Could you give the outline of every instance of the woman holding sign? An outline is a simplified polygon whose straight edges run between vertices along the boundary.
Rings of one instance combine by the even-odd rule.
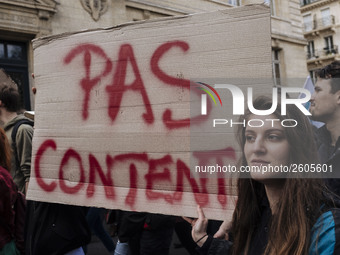
[[[307,173],[294,173],[293,169],[295,165],[300,166],[311,167],[317,157],[312,130],[308,120],[295,105],[288,105],[286,119],[291,119],[298,123],[296,127],[283,127],[280,121],[269,122],[264,120],[269,119],[283,120],[280,114],[280,106],[273,114],[266,116],[258,116],[249,112],[242,116],[248,122],[253,119],[263,120],[264,125],[249,125],[245,127],[240,125],[238,132],[239,141],[242,148],[241,166],[247,166],[253,170],[238,180],[238,198],[229,234],[229,240],[216,239],[206,234],[207,220],[202,209],[198,207],[198,219],[190,221],[192,225],[192,237],[199,247],[200,254],[231,254],[235,255],[244,254],[250,255],[259,254],[274,254],[287,255],[318,254],[323,255],[340,254],[340,209],[335,208],[336,202],[324,185],[323,180],[306,178]],[[268,97],[260,97],[254,101],[254,107],[259,110],[271,109],[272,103]],[[260,170],[270,168],[284,170],[274,172]]]

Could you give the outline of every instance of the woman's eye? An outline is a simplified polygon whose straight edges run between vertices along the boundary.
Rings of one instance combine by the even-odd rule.
[[[282,139],[282,137],[277,135],[270,135],[269,134],[268,139],[274,141],[278,141]]]
[[[246,137],[245,137],[247,142],[253,142],[255,139],[255,137],[251,135],[246,135]]]

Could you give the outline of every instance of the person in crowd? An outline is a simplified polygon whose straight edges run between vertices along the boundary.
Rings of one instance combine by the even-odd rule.
[[[85,253],[82,247],[87,245],[91,240],[91,233],[86,218],[86,208],[72,205],[67,205],[54,203],[38,202],[34,201],[28,208],[26,226],[26,247],[25,254],[28,255],[84,255]]]
[[[19,190],[25,194],[27,189],[30,176],[31,160],[32,149],[33,125],[28,125],[31,121],[22,114],[17,114],[21,109],[20,95],[16,84],[8,77],[6,80],[2,80],[0,86],[0,121],[4,123],[4,127],[8,140],[12,147],[12,157],[11,174]],[[17,123],[19,123],[15,135],[15,143],[12,138],[12,133]]]
[[[188,254],[193,255],[198,255],[198,253],[196,249],[196,244],[193,240],[191,234],[191,225],[186,221],[182,218],[178,217],[176,220],[175,228],[175,232],[177,236],[180,243],[174,243],[175,248],[179,248],[184,247],[188,253]],[[225,234],[225,233],[229,232],[223,228],[224,226],[222,221],[214,220],[209,220],[207,228],[207,233],[215,233],[213,237],[220,238],[224,238]],[[225,221],[228,222],[230,221]]]
[[[82,247],[86,246],[91,240],[91,232],[86,219],[87,208],[83,207],[70,205],[33,201],[28,200],[27,206],[25,232],[25,238],[26,242],[25,249],[25,255],[84,255],[85,253]],[[31,88],[34,95],[38,92],[36,88]]]
[[[112,238],[106,230],[103,225],[104,216],[105,216],[106,209],[103,208],[91,207],[88,210],[86,218],[87,218],[87,221],[90,228],[94,233],[101,241],[104,245],[108,252],[113,255],[115,250],[115,245]]]
[[[146,213],[146,218],[144,222],[143,231],[141,232],[140,247],[140,255],[156,255],[160,254],[169,255],[174,229],[175,221],[175,217],[171,215],[166,215],[150,213]]]
[[[190,255],[198,255],[198,253],[196,250],[196,243],[192,240],[191,233],[191,225],[187,222],[184,220],[180,218],[179,217],[176,221],[175,228],[175,232],[177,235],[178,239],[180,242],[180,244],[178,244],[174,243],[175,247],[184,247]]]
[[[228,240],[214,238],[206,233],[207,221],[202,208],[198,207],[198,219],[190,220],[192,227],[192,237],[199,247],[200,254],[233,255],[245,254],[249,255],[262,254],[296,255],[313,254],[325,255],[340,254],[340,211],[336,208],[337,202],[324,184],[323,179],[314,179],[315,175],[308,176],[304,173],[298,176],[294,173],[250,171],[250,173],[246,173],[237,180],[238,198],[232,219],[231,228]],[[293,163],[305,165],[317,162],[317,153],[311,126],[306,116],[294,105],[287,105],[287,115],[280,116],[280,105],[273,114],[265,116],[256,116],[248,111],[241,118],[246,120],[259,119],[263,121],[263,126],[239,125],[238,136],[242,152],[240,165],[252,167],[261,170],[265,166],[288,166]],[[259,97],[253,101],[255,109],[262,110],[270,109],[273,101],[267,97]],[[266,121],[266,119],[281,119],[294,119],[298,124],[294,127],[283,127],[279,121]]]
[[[318,152],[321,163],[324,163],[328,165],[332,165],[333,169],[339,173],[340,169],[340,90],[340,61],[335,61],[316,72],[317,80],[315,87],[315,91],[312,96],[310,102],[311,104],[309,109],[312,114],[312,119],[325,123],[326,124],[316,131],[317,137]],[[327,186],[340,197],[340,179],[336,178],[326,179]]]
[[[122,211],[118,211],[117,219],[118,227],[118,241],[115,252],[115,255],[156,255],[160,254],[165,255],[169,254],[174,228],[175,221],[176,217],[169,215],[165,215],[149,213],[136,212]]]
[[[17,187],[14,182],[8,170],[11,166],[11,149],[4,131],[0,128],[0,192],[1,196],[0,203],[0,255],[19,255],[20,252],[16,244],[16,229],[15,224],[17,224],[15,220],[15,216],[14,206],[18,196]]]

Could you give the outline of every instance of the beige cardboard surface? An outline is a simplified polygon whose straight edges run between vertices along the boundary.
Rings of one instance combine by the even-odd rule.
[[[190,160],[195,161],[190,145],[190,128],[186,119],[190,118],[190,106],[189,79],[202,78],[210,79],[227,77],[252,79],[271,78],[271,57],[270,12],[268,7],[261,5],[254,5],[214,12],[129,24],[107,29],[101,29],[54,36],[34,41],[35,84],[37,88],[35,126],[33,145],[32,174],[28,192],[28,199],[61,203],[151,212],[196,217],[196,204],[202,205],[208,218],[223,219],[231,217],[235,200],[235,190],[226,179],[190,177]],[[233,132],[227,130],[224,140],[216,149],[230,148],[231,155],[228,160],[235,164],[237,149]],[[268,84],[258,84],[256,92],[268,90]],[[230,107],[233,101],[227,94],[224,107]],[[203,144],[217,146],[214,142],[208,141]]]

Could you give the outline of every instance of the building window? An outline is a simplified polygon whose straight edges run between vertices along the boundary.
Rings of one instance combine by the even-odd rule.
[[[315,54],[314,41],[308,41],[307,48],[307,58],[310,59],[314,57],[316,57]]]
[[[316,80],[316,74],[315,70],[311,70],[313,71],[309,71],[310,77],[312,81],[313,84],[315,84]]]
[[[280,66],[280,50],[272,50],[272,55],[273,73],[274,85],[277,86],[281,85],[281,81]]]
[[[0,58],[4,60],[6,59],[8,61],[14,60],[24,62],[27,60],[26,54],[26,45],[23,43],[10,42],[4,41],[0,41]]]
[[[308,15],[303,16],[304,26],[306,32],[313,30],[313,24],[312,15],[310,14]]]
[[[300,0],[300,2],[301,6],[302,6],[312,3],[316,1],[319,1],[317,0]]]
[[[239,0],[228,0],[228,3],[234,6],[239,6]]]
[[[0,40],[0,68],[4,69],[7,74],[15,81],[18,86],[18,89],[21,96],[22,106],[25,110],[30,110],[30,95],[28,79],[28,70],[27,51],[27,47],[26,43],[9,41],[4,41]]]
[[[22,60],[23,58],[23,47],[21,45],[7,44],[7,58],[11,60]]]
[[[321,10],[322,20],[323,27],[324,26],[330,26],[332,23],[332,17],[330,13],[330,9],[329,8]]]
[[[5,57],[5,53],[4,44],[2,43],[0,43],[0,59],[3,59]]]
[[[276,13],[275,0],[264,0],[264,3],[268,5],[269,7],[270,5],[271,10],[271,14],[272,16],[276,16]]]
[[[324,50],[326,55],[329,54],[333,53],[334,49],[333,40],[333,36],[326,36],[328,37],[324,37],[325,42],[325,46]]]

